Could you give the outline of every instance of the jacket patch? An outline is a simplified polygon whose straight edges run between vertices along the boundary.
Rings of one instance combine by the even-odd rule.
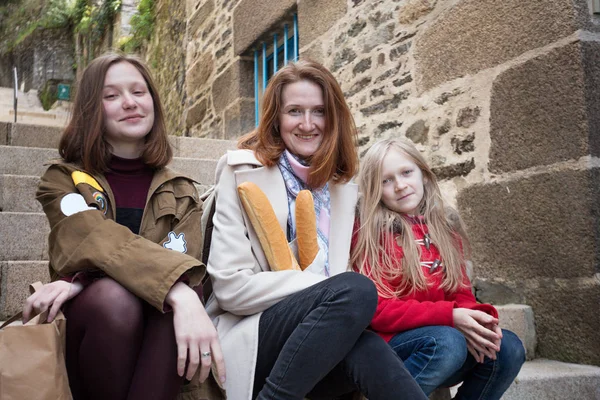
[[[71,175],[73,181],[75,185],[76,186],[81,183],[85,183],[91,186],[97,190],[99,191],[103,191],[103,190],[99,183],[90,175],[84,172],[80,171],[74,171]]]
[[[81,194],[75,193],[69,193],[62,198],[60,203],[60,207],[62,212],[65,216],[69,216],[79,212],[90,210],[96,210],[96,207],[89,207],[86,202],[84,198]]]
[[[178,235],[172,231],[168,233],[168,239],[163,245],[163,247],[169,249],[181,252],[182,253],[187,253],[187,243],[185,239],[185,236],[183,232]]]
[[[107,206],[107,202],[105,197],[103,193],[99,192],[93,192],[93,197],[95,201],[98,206],[98,209],[104,213],[106,215],[108,207]]]

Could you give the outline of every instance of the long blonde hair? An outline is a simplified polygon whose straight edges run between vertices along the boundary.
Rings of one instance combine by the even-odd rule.
[[[424,216],[432,242],[438,248],[444,265],[442,281],[442,289],[451,292],[458,290],[463,284],[463,268],[465,260],[463,249],[468,251],[468,240],[461,219],[453,208],[445,207],[436,177],[418,150],[409,141],[401,139],[387,139],[375,143],[367,152],[362,160],[358,180],[360,196],[358,207],[359,228],[351,256],[351,263],[357,271],[370,277],[375,283],[381,296],[387,298],[396,298],[414,291],[427,290],[428,283],[420,264],[421,248],[416,244],[412,229],[412,225],[405,215],[392,211],[383,204],[382,167],[384,157],[391,151],[398,151],[410,158],[422,171],[424,191],[423,197],[419,205],[419,213]],[[394,245],[398,231],[403,252],[402,260],[395,259],[394,252],[389,251]],[[399,286],[392,288],[384,282],[400,282]]]

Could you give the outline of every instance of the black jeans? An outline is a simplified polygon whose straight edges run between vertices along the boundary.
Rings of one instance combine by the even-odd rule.
[[[377,293],[374,285],[368,278],[356,273],[349,272],[337,275],[288,297],[268,309],[262,314],[259,325],[259,343],[254,385],[253,399],[300,400],[306,397],[313,399],[333,399],[358,390],[371,400],[389,400],[393,399],[428,400],[405,368],[401,360],[385,341],[376,334],[365,329],[369,324],[377,306]]]

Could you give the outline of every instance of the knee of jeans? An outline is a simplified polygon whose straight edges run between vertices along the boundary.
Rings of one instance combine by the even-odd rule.
[[[441,369],[454,372],[460,368],[466,361],[468,353],[466,340],[463,334],[454,328],[445,326],[440,327],[439,334],[431,338],[435,343],[435,358],[437,364]]]
[[[501,348],[498,354],[498,359],[502,365],[512,369],[513,368],[518,371],[526,359],[526,354],[524,346],[519,337],[511,331],[507,330],[502,330],[503,336],[501,342]]]
[[[373,282],[368,278],[360,274],[352,272],[347,272],[338,275],[338,285],[344,289],[339,291],[340,295],[346,297],[348,306],[348,311],[355,319],[359,320],[363,319],[369,324],[376,310],[378,297],[376,288]]]

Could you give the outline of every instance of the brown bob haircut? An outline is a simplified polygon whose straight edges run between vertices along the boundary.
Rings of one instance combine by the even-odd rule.
[[[93,60],[87,67],[79,80],[70,120],[64,131],[59,143],[59,155],[66,161],[81,165],[88,172],[103,173],[107,171],[113,147],[104,138],[104,112],[102,100],[103,87],[107,71],[112,65],[123,62],[129,63],[135,67],[145,79],[149,92],[153,98],[154,110],[154,125],[146,137],[146,141],[142,156],[145,163],[154,168],[161,168],[165,166],[171,161],[173,153],[167,135],[163,110],[157,89],[144,62],[135,56],[112,53],[108,53]]]
[[[308,60],[302,60],[290,63],[278,71],[271,79],[265,91],[262,101],[262,113],[260,119],[259,126],[253,131],[239,139],[238,147],[244,149],[250,149],[254,151],[258,160],[266,166],[275,166],[285,149],[285,145],[277,128],[282,104],[283,90],[286,85],[304,80],[312,82],[319,86],[323,91],[325,120],[325,127],[322,144],[315,154],[310,158],[310,171],[307,184],[312,187],[322,187],[330,180],[339,183],[347,182],[356,174],[358,167],[358,159],[356,146],[357,140],[357,134],[355,124],[338,82],[326,68],[318,63]]]

